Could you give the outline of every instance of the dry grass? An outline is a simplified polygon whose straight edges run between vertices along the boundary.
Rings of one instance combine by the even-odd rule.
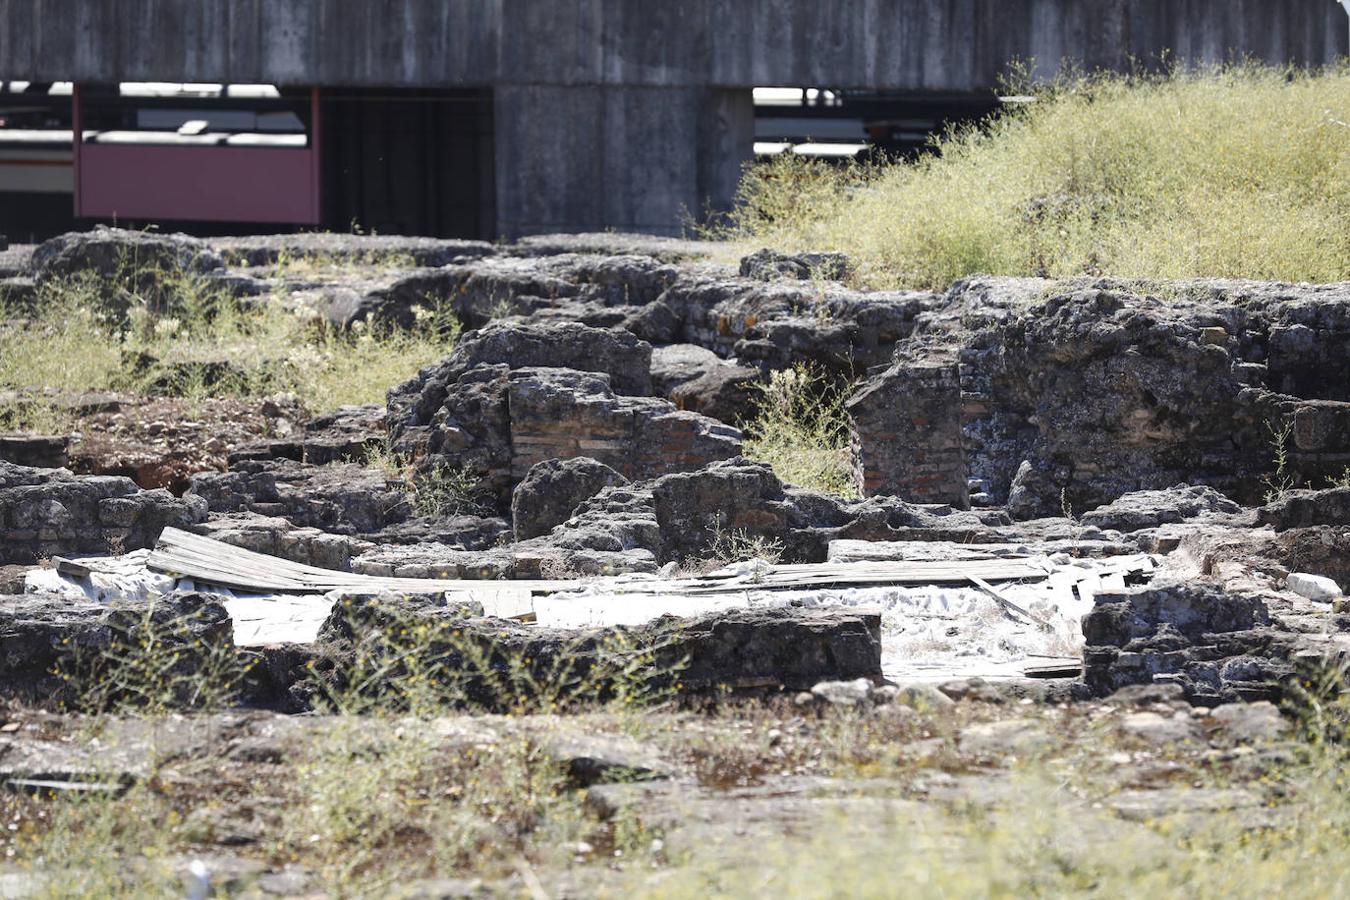
[[[321,889],[338,896],[392,896],[418,878],[480,878],[513,895],[526,875],[555,895],[661,897],[1000,896],[1343,896],[1350,882],[1344,847],[1350,836],[1350,793],[1344,775],[1344,748],[1318,732],[1270,757],[1258,746],[1218,754],[1203,743],[1183,751],[1130,742],[1096,709],[969,704],[911,716],[837,709],[803,710],[786,702],[725,704],[709,712],[655,712],[629,723],[625,716],[443,718],[344,716],[307,721],[282,761],[245,768],[225,757],[164,757],[152,775],[119,799],[1,799],[12,866],[45,879],[37,896],[181,896],[187,860],[210,855],[215,841],[230,831],[228,809],[249,810],[266,824],[259,841],[227,850],[273,869],[292,864],[311,872]],[[694,777],[646,812],[600,817],[536,739],[558,725],[582,734],[628,729]],[[1167,814],[1141,825],[1122,821],[1109,809],[1112,796],[1142,779],[1153,787],[1232,789],[1252,792],[1266,804],[1237,813]],[[959,749],[958,734],[977,722],[1030,718],[1042,722],[1054,740],[1016,761],[981,762]],[[730,790],[722,829],[709,828],[701,802]],[[797,787],[760,794],[761,818],[748,817],[747,791],[793,777]],[[808,782],[836,798],[807,806]],[[830,789],[816,778],[841,779]]]
[[[938,154],[915,163],[841,169],[786,156],[748,171],[732,236],[788,250],[840,250],[851,255],[865,284],[943,289],[956,278],[975,273],[1061,277],[1092,273],[1144,278],[1233,277],[1322,282],[1350,279],[1350,195],[1344,188],[1350,175],[1350,69],[1313,74],[1253,67],[1165,77],[1079,79],[1042,90],[1038,101],[942,138]]]
[[[86,391],[122,391],[194,398],[217,397],[257,398],[293,392],[313,414],[343,405],[382,402],[388,388],[450,352],[458,329],[435,311],[429,309],[412,332],[363,328],[344,334],[286,309],[275,297],[249,306],[222,295],[200,277],[176,274],[167,281],[170,300],[155,311],[132,295],[124,309],[108,302],[108,286],[86,278],[44,284],[32,309],[0,308],[0,387],[18,395],[0,406],[0,427],[27,430],[65,430],[72,424],[53,400]]]
[[[762,386],[755,420],[748,424],[744,452],[747,457],[769,463],[784,482],[847,497],[857,497],[857,488],[853,474],[849,432],[850,419],[844,406],[852,386],[835,384],[809,365],[799,364],[793,368],[772,373],[769,382]]]

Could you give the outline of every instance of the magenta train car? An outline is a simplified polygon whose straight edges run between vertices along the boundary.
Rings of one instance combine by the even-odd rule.
[[[310,128],[307,134],[296,117],[288,117],[291,129],[270,131],[234,131],[217,123],[221,116],[180,121],[192,111],[156,116],[139,115],[136,128],[89,128],[91,104],[77,85],[72,96],[73,130],[83,136],[73,147],[75,216],[120,219],[169,219],[310,224],[319,223],[318,91],[310,91]],[[117,97],[118,106],[126,106],[126,88]],[[157,120],[173,128],[155,128]]]

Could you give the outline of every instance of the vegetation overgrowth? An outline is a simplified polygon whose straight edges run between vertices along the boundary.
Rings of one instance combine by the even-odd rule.
[[[788,483],[851,498],[859,495],[853,472],[850,444],[850,419],[845,405],[855,385],[832,381],[820,368],[800,363],[790,368],[771,373],[769,380],[760,386],[754,418],[746,425],[745,456],[769,463],[780,478]]]
[[[397,616],[370,634],[329,696],[332,714],[277,721],[277,738],[258,746],[231,742],[239,718],[182,717],[167,703],[142,703],[182,657],[167,642],[132,644],[117,667],[119,689],[133,704],[85,720],[66,742],[95,748],[112,769],[83,792],[0,795],[9,872],[26,877],[29,896],[94,897],[252,895],[255,873],[292,867],[335,896],[420,896],[417,879],[482,879],[484,893],[533,884],[532,894],[641,897],[830,896],[889,897],[905,890],[945,897],[1118,895],[1147,891],[1159,897],[1342,896],[1349,887],[1350,793],[1344,775],[1350,704],[1344,663],[1308,663],[1287,686],[1288,740],[1218,750],[1205,743],[1159,747],[1123,733],[1107,707],[962,704],[891,712],[838,707],[809,710],[788,701],[717,702],[700,711],[672,709],[666,685],[682,664],[662,665],[648,647],[599,646],[601,666],[561,669],[513,654],[503,643],[468,643],[450,623],[424,626]],[[569,733],[636,738],[677,765],[686,779],[653,809],[597,806],[553,750]],[[791,820],[744,818],[734,836],[701,822],[709,802],[733,803],[782,777]],[[1004,720],[1044,723],[1047,740],[980,763],[962,741],[968,729]],[[474,690],[444,663],[447,649],[506,715],[456,714]],[[236,677],[210,666],[191,675],[219,685],[191,692],[193,697],[224,697]],[[1114,810],[1142,808],[1152,793],[1185,801],[1142,822]],[[806,802],[799,775],[822,791],[836,778],[837,799]],[[146,715],[150,739],[125,716],[134,708]],[[115,768],[136,758],[140,777],[118,778]],[[220,846],[229,846],[230,869],[220,870]],[[1204,805],[1236,797],[1237,809]]]
[[[68,430],[59,399],[86,391],[110,391],[194,399],[229,397],[251,399],[291,393],[315,415],[343,405],[382,402],[388,389],[449,352],[459,331],[454,319],[429,301],[415,330],[367,327],[339,330],[276,296],[258,301],[235,299],[204,277],[187,272],[159,272],[130,267],[121,279],[78,277],[49,280],[38,285],[36,301],[21,305],[0,295],[0,386],[13,392],[0,403],[0,429],[47,431]]]
[[[851,256],[861,285],[944,289],[954,280],[974,273],[1058,277],[1097,275],[1146,278],[1228,277],[1319,282],[1350,280],[1350,67],[1312,73],[1246,65],[1205,71],[1133,76],[1098,75],[1067,78],[1047,86],[1014,88],[1035,97],[1033,102],[1010,105],[989,120],[952,130],[935,141],[934,153],[916,161],[839,166],[789,155],[747,169],[728,236],[788,251],[837,249]]]

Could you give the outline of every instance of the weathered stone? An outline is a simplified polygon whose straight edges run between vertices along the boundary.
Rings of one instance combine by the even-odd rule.
[[[514,369],[530,367],[566,368],[607,374],[617,393],[635,396],[651,396],[651,347],[627,331],[612,329],[599,329],[573,323],[530,325],[509,322],[492,324],[461,338],[446,365],[465,369],[483,365],[508,364]]]
[[[1105,698],[1105,702],[1116,705],[1139,707],[1161,704],[1170,706],[1179,705],[1186,705],[1184,689],[1179,685],[1174,683],[1151,683],[1124,686]]]
[[[872,703],[873,683],[865,677],[848,681],[830,681],[818,683],[812,687],[810,693],[816,700],[834,706],[861,707]]]
[[[695,271],[678,280],[654,303],[633,313],[624,326],[656,344],[686,343],[701,345],[723,357],[772,370],[807,362],[840,376],[849,376],[889,362],[897,341],[912,334],[919,316],[942,301],[938,295],[921,292],[853,292],[834,285],[822,287],[796,282],[765,283],[749,279],[733,279],[720,272]]]
[[[547,256],[563,254],[636,255],[646,256],[666,262],[703,258],[710,254],[710,248],[706,242],[645,234],[606,231],[574,234],[556,234],[525,236],[504,248],[509,253],[524,256]]]
[[[132,292],[157,310],[167,310],[178,298],[175,283],[185,274],[202,274],[223,267],[223,260],[204,241],[181,234],[170,235],[102,227],[90,231],[67,233],[44,242],[33,253],[31,264],[38,284],[69,278],[91,277],[104,299],[115,304],[112,310],[123,314]]]
[[[423,578],[493,580],[498,579],[541,579],[607,576],[630,573],[655,573],[659,567],[655,554],[649,550],[633,547],[606,549],[614,544],[597,539],[594,533],[582,531],[580,539],[560,539],[552,534],[509,546],[471,550],[434,541],[405,544],[382,544],[351,560],[352,572],[369,575]]]
[[[0,563],[31,563],[42,557],[139,549],[152,546],[165,526],[188,526],[204,518],[207,506],[198,498],[176,498],[164,490],[142,491],[130,479],[111,476],[75,476],[63,469],[26,468],[0,461]]]
[[[798,280],[821,279],[843,281],[852,274],[852,266],[847,256],[837,252],[812,252],[788,255],[766,248],[754,252],[742,258],[739,265],[739,274],[744,277],[767,281],[786,278]]]
[[[1278,708],[1270,701],[1259,701],[1252,703],[1223,704],[1211,710],[1207,721],[1218,729],[1226,740],[1242,745],[1279,739],[1290,733],[1291,725],[1280,713]]]
[[[1137,738],[1152,744],[1169,744],[1193,740],[1198,737],[1199,730],[1195,722],[1184,709],[1166,716],[1152,711],[1140,711],[1128,713],[1119,722],[1119,730],[1126,735]]]
[[[1343,449],[1350,436],[1350,396],[1333,375],[1344,370],[1344,347],[1350,332],[1343,287],[1208,280],[1157,285],[1107,279],[1076,279],[1064,282],[979,276],[955,282],[942,303],[929,308],[897,346],[895,366],[917,370],[958,360],[966,466],[996,504],[1006,498],[1015,517],[1031,518],[1096,507],[1131,491],[1161,489],[1178,482],[1207,484],[1248,503],[1263,495],[1271,468],[1271,434],[1285,434],[1288,476],[1309,481],[1341,474],[1350,458]]]
[[[364,462],[372,450],[379,449],[386,439],[385,411],[382,406],[372,404],[360,406],[344,406],[305,422],[300,440],[301,459],[305,462],[314,465],[324,465],[339,462]]]
[[[697,469],[713,460],[735,456],[740,450],[740,431],[705,417],[675,409],[669,402],[653,398],[617,396],[606,374],[567,369],[537,368],[508,369],[504,364],[470,369],[441,394],[440,407],[429,427],[401,428],[399,441],[417,437],[424,468],[445,465],[480,473],[493,494],[506,504],[514,487],[535,464],[550,458],[567,459],[584,456],[596,459],[631,479],[645,479],[666,473]],[[391,410],[398,402],[391,394]]]
[[[763,377],[758,369],[727,362],[708,349],[688,344],[680,344],[654,348],[652,360],[652,375],[654,391],[672,401],[678,408],[698,412],[731,424],[739,424],[753,419],[760,394],[758,389]]]
[[[241,512],[215,515],[191,530],[216,540],[251,551],[336,571],[350,571],[351,557],[371,549],[371,543],[345,535],[330,534],[313,527],[297,527],[285,518],[262,516],[255,513]]]
[[[958,744],[962,753],[983,757],[1032,756],[1049,749],[1054,743],[1043,722],[1032,719],[1011,719],[968,726],[961,731]]]
[[[541,541],[556,546],[615,550],[647,549],[665,561],[710,558],[720,537],[741,540],[762,540],[781,549],[785,561],[824,562],[830,541],[845,539],[872,541],[910,539],[970,541],[1007,539],[972,513],[907,504],[894,498],[871,498],[861,501],[845,501],[821,493],[785,487],[766,464],[733,457],[687,473],[678,473],[622,488],[608,488],[577,508],[574,516]]]
[[[288,460],[270,460],[261,462],[239,461],[226,473],[205,473],[193,477],[188,496],[203,498],[212,513],[252,512],[267,516],[283,516],[296,526],[311,527],[338,534],[371,534],[408,519],[414,511],[405,484],[391,480],[379,470],[353,464],[313,466]]]
[[[1284,492],[1279,498],[1258,510],[1257,515],[1259,524],[1271,525],[1277,530],[1323,525],[1350,525],[1350,486],[1322,490],[1296,490]]]
[[[901,686],[895,698],[895,702],[911,707],[921,712],[938,711],[954,706],[955,701],[940,690],[935,685],[928,683],[916,683],[908,685]]]
[[[1259,596],[1227,593],[1216,586],[1199,582],[1171,582],[1160,580],[1145,588],[1099,593],[1093,610],[1083,620],[1083,631],[1089,645],[1105,645],[1128,648],[1137,640],[1172,635],[1193,641],[1206,634],[1241,631],[1269,623],[1269,615],[1265,604]]]
[[[554,458],[535,464],[514,490],[511,505],[513,526],[516,539],[523,540],[547,533],[570,517],[579,505],[597,494],[604,487],[627,484],[628,480],[608,466],[588,457],[575,457],[565,460]]]
[[[1095,608],[1084,617],[1082,626],[1087,646],[1084,651],[1084,681],[1097,695],[1110,693],[1125,686],[1161,682],[1179,685],[1191,703],[1212,706],[1219,702],[1278,698],[1281,682],[1293,673],[1295,656],[1309,646],[1301,634],[1282,619],[1275,622],[1263,596],[1254,593],[1226,591],[1209,582],[1157,580],[1151,586],[1097,594]]]
[[[1330,603],[1342,597],[1342,593],[1336,582],[1332,579],[1322,576],[1298,572],[1290,574],[1286,579],[1285,584],[1286,588],[1308,599],[1320,602]]]
[[[0,432],[0,460],[22,466],[42,468],[64,468],[67,464],[67,453],[71,440],[70,435],[46,435],[26,433]]]
[[[149,636],[142,629],[154,627],[156,644],[166,650],[179,646],[185,651],[180,662],[159,674],[165,694],[191,689],[188,678],[204,647],[232,648],[230,618],[219,602],[197,594],[181,593],[163,598],[155,598],[115,606],[38,594],[0,597],[0,693],[9,698],[38,703],[78,702],[79,677],[90,666],[97,666],[111,655],[128,654]],[[170,676],[175,672],[186,675],[176,683]],[[138,685],[131,688],[156,689],[154,685]]]
[[[375,265],[405,258],[417,266],[434,267],[444,266],[465,258],[490,256],[498,251],[493,245],[484,241],[460,240],[394,235],[374,235],[332,232],[297,232],[288,234],[259,235],[213,238],[209,243],[229,265],[254,267],[275,265],[283,259],[331,261],[336,264],[353,265]]]
[[[332,662],[325,669],[341,680],[344,663],[362,642],[366,653],[383,653],[390,623],[421,620],[438,629],[422,646],[431,659],[441,659],[449,670],[465,673],[460,688],[467,698],[493,707],[510,699],[497,696],[496,680],[485,680],[468,660],[482,656],[496,667],[511,658],[528,667],[536,680],[551,678],[564,655],[572,678],[607,680],[623,668],[611,665],[614,654],[643,653],[648,661],[641,671],[623,676],[640,678],[648,688],[700,693],[728,690],[804,689],[826,680],[880,677],[880,616],[849,611],[790,608],[735,610],[686,619],[665,616],[639,626],[573,631],[523,626],[497,619],[467,619],[442,605],[396,601],[389,597],[372,600],[351,600],[337,604],[319,634]],[[466,656],[469,645],[478,648]]]
[[[1131,532],[1164,524],[1187,521],[1202,517],[1213,518],[1215,514],[1235,514],[1241,511],[1240,506],[1207,486],[1178,485],[1166,490],[1129,492],[1119,497],[1108,504],[1082,514],[1079,520],[1084,524],[1103,529]]]

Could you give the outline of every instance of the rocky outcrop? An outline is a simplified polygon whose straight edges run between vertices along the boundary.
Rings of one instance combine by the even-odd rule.
[[[233,647],[230,618],[220,603],[195,593],[179,594],[113,606],[44,595],[0,596],[0,697],[32,703],[80,703],[82,688],[100,678],[117,658],[129,655],[153,634],[156,649],[164,658],[150,661],[159,684],[127,684],[129,691],[161,691],[165,700],[186,700],[194,667],[201,664],[204,648],[214,647],[229,651]],[[116,695],[116,687],[105,685],[101,692],[108,701],[134,702],[145,697]]]
[[[1350,486],[1324,490],[1297,490],[1285,492],[1272,502],[1257,511],[1258,523],[1271,526],[1280,531],[1319,525],[1350,525]]]
[[[1080,518],[1082,524],[1102,529],[1131,532],[1166,524],[1189,521],[1199,518],[1214,520],[1241,513],[1241,506],[1211,488],[1201,485],[1194,486],[1178,485],[1165,490],[1130,492],[1105,505],[1084,513]]]
[[[338,604],[319,632],[323,661],[316,669],[339,686],[357,651],[374,659],[396,650],[393,625],[420,627],[430,636],[417,650],[427,655],[419,664],[421,671],[442,673],[447,684],[467,701],[490,707],[510,706],[517,698],[503,694],[540,684],[558,690],[563,702],[601,699],[616,690],[710,694],[726,691],[808,689],[819,681],[880,677],[880,617],[875,614],[787,607],[770,610],[737,610],[686,619],[664,616],[642,625],[576,631],[523,626],[501,620],[465,618],[461,610],[435,603],[381,598],[351,598]],[[526,667],[529,677],[512,677],[508,683],[489,674],[494,667],[504,669],[509,658]],[[557,685],[561,670],[572,683],[585,685],[585,696],[570,697],[566,687]]]
[[[627,484],[628,480],[609,466],[588,457],[577,457],[565,460],[554,458],[535,464],[515,489],[512,496],[511,511],[515,537],[519,541],[545,534],[569,518],[577,507],[606,487]]]
[[[76,476],[63,469],[35,469],[0,462],[0,563],[29,563],[52,555],[99,554],[152,547],[165,526],[187,526],[199,521],[206,515],[206,503],[196,498],[177,499],[165,490],[142,490],[128,478],[109,476]]]

